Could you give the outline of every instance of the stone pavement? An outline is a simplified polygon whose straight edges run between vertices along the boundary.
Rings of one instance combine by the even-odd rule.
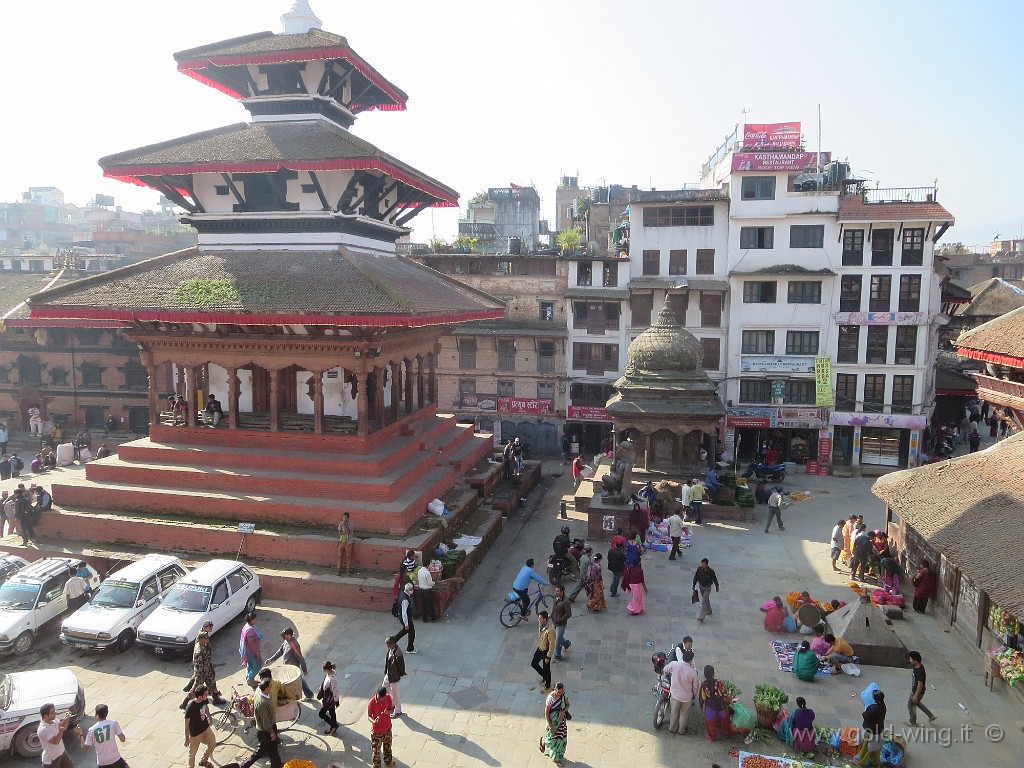
[[[694,544],[679,562],[668,562],[666,553],[651,553],[644,561],[650,591],[643,616],[630,617],[623,597],[608,597],[609,612],[591,615],[579,599],[566,636],[574,642],[567,661],[553,667],[554,679],[564,681],[573,707],[566,764],[583,768],[736,765],[726,752],[742,742],[713,744],[692,732],[699,719],[691,716],[691,735],[677,736],[652,730],[652,654],[687,634],[694,636],[698,668],[709,662],[744,691],[741,700],[749,709],[755,684],[769,681],[807,699],[820,724],[860,724],[859,691],[875,680],[888,695],[890,725],[904,721],[911,671],[864,667],[863,678],[825,677],[808,684],[778,670],[758,606],[772,595],[807,589],[818,599],[852,599],[845,575],[831,573],[827,541],[836,518],[862,511],[870,528],[884,527],[884,508],[870,493],[871,479],[794,476],[786,481],[787,490],[810,490],[814,497],[782,511],[787,531],[763,534],[764,507],[755,524],[711,523],[695,529]],[[537,749],[543,698],[529,664],[535,643],[534,622],[506,630],[497,620],[500,607],[521,564],[531,555],[542,565],[558,527],[558,501],[572,490],[569,472],[556,461],[545,463],[546,480],[516,517],[508,521],[498,541],[440,623],[419,625],[418,654],[405,657],[410,674],[401,684],[403,708],[409,714],[395,722],[395,755],[400,766],[550,766]],[[327,658],[335,662],[343,679],[340,739],[324,736],[315,710],[305,703],[299,727],[282,735],[285,758],[303,757],[318,765],[369,766],[369,729],[364,706],[383,677],[384,636],[397,628],[395,620],[387,615],[272,602],[261,607],[265,648],[272,648],[283,625],[297,626],[312,672]],[[990,693],[983,685],[981,660],[930,616],[916,616],[895,626],[908,647],[921,650],[930,675],[927,702],[950,732],[926,731],[934,743],[910,745],[908,765],[943,768],[966,763],[981,766],[1019,765],[1021,709],[1003,690]],[[161,659],[135,648],[122,655],[84,655],[53,644],[54,633],[25,659],[0,658],[0,670],[70,666],[85,683],[89,711],[105,701],[129,737],[121,752],[134,767],[186,766],[178,706],[190,666],[182,659]],[[693,570],[705,555],[716,569],[723,589],[713,596],[714,615],[699,625],[688,599]],[[223,688],[242,679],[236,656],[238,622],[214,636],[215,657]],[[238,733],[214,754],[214,764],[225,764],[248,749]],[[989,724],[1004,728],[1005,738],[994,744],[983,735]],[[936,743],[961,738],[963,722],[973,726],[972,743]],[[573,534],[582,536],[587,526],[582,516],[569,514]],[[74,746],[69,750],[79,766],[95,764]],[[783,754],[782,742],[755,751]],[[37,765],[36,761],[14,759],[13,766]]]

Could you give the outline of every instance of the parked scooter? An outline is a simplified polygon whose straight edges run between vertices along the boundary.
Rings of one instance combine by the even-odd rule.
[[[749,478],[754,474],[759,481],[767,482],[780,483],[784,481],[786,476],[785,471],[785,464],[767,465],[759,462],[751,461],[742,477]]]

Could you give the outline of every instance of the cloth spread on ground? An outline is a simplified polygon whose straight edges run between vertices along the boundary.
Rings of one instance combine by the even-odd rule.
[[[652,521],[648,528],[646,536],[645,545],[649,550],[662,551],[667,551],[671,549],[672,543],[668,530],[668,524],[664,522],[660,523],[656,523]],[[685,548],[690,547],[692,542],[692,529],[688,526],[683,525],[680,547]]]
[[[794,763],[791,759],[772,756],[767,756],[749,752],[739,751],[738,756],[738,764],[739,768],[773,768],[790,768]]]
[[[477,546],[482,542],[482,537],[471,536],[467,535],[463,535],[453,541],[456,547],[468,553],[472,551]]]
[[[780,671],[793,672],[793,658],[796,651],[799,647],[799,643],[794,642],[790,643],[776,641],[772,641],[771,644],[778,661]],[[818,674],[826,675],[830,675],[834,674],[834,670],[830,663],[823,660],[819,660],[819,667]]]
[[[812,493],[806,492],[793,492],[788,495],[788,501],[793,502],[799,502],[813,498]]]

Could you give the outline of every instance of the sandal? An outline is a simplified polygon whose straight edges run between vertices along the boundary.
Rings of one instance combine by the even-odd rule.
[[[542,736],[539,741],[539,749],[542,754],[544,754],[545,750],[544,737]]]

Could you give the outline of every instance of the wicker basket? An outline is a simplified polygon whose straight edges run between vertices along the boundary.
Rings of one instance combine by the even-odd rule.
[[[773,728],[775,722],[778,717],[780,710],[776,708],[771,708],[761,703],[755,702],[755,707],[757,715],[758,726],[769,729]]]

